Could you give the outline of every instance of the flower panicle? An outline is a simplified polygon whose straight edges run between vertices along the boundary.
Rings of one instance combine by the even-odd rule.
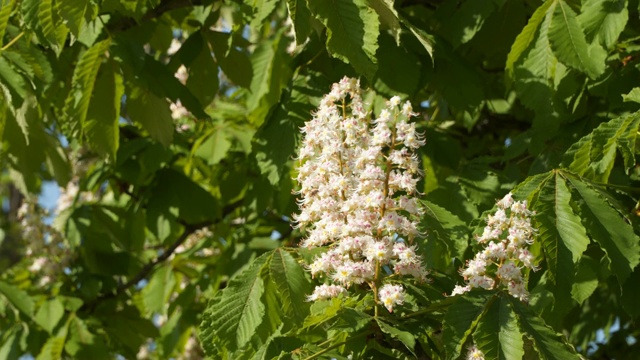
[[[346,77],[332,86],[330,93],[324,96],[313,116],[302,128],[303,139],[297,158],[299,165],[296,179],[300,186],[298,204],[300,212],[294,215],[295,226],[306,230],[306,236],[300,246],[308,248],[325,247],[325,251],[314,259],[308,268],[314,278],[324,278],[328,284],[319,285],[308,299],[312,301],[340,295],[355,284],[367,284],[379,290],[381,303],[390,311],[405,299],[400,285],[382,284],[382,267],[390,269],[392,273],[411,277],[418,281],[426,281],[427,273],[412,241],[420,234],[417,221],[423,210],[415,197],[418,193],[417,184],[421,177],[419,162],[415,150],[424,144],[424,137],[416,131],[416,125],[409,120],[415,116],[410,102],[402,103],[400,97],[393,96],[376,117],[371,115],[363,103],[359,80]],[[382,289],[393,291],[384,300]]]
[[[499,287],[506,288],[509,294],[523,301],[527,301],[529,294],[526,288],[525,269],[538,270],[538,266],[534,263],[536,257],[527,249],[533,244],[537,230],[531,226],[531,218],[535,213],[529,210],[526,201],[515,201],[511,192],[496,203],[497,209],[493,214],[488,216],[486,225],[481,236],[477,237],[476,241],[484,247],[477,253],[473,259],[467,261],[466,266],[460,270],[460,274],[465,278],[466,286],[457,285],[450,296],[460,295],[474,288],[493,289]]]

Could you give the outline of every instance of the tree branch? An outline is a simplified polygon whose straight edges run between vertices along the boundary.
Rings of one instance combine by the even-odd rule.
[[[174,253],[177,248],[185,242],[188,237],[201,228],[214,225],[216,222],[210,221],[194,224],[188,224],[180,220],[178,221],[186,228],[183,232],[163,253],[153,260],[142,267],[142,269],[132,278],[126,282],[120,285],[112,292],[100,295],[92,301],[85,304],[83,308],[92,311],[100,303],[106,300],[116,298],[148,276],[158,264],[160,264],[169,258]],[[218,222],[230,214],[236,209],[242,205],[243,200],[241,199],[233,203],[229,204],[223,208],[222,215]]]

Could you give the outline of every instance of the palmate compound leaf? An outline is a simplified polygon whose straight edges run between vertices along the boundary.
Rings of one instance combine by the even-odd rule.
[[[640,111],[632,114],[619,117],[601,124],[589,134],[582,138],[571,146],[564,156],[562,164],[580,176],[603,182],[607,182],[615,163],[617,150],[622,154],[626,173],[635,166],[635,145],[640,125]]]
[[[634,233],[632,226],[623,218],[618,210],[611,206],[607,200],[591,185],[574,175],[567,173],[567,178],[581,198],[582,202],[582,217],[587,226],[588,232],[592,239],[599,243],[609,259],[611,264],[611,269],[618,279],[620,284],[624,284],[626,280],[640,262],[640,237]]]
[[[375,59],[379,32],[379,23],[378,16],[374,9],[369,6],[366,0],[326,0],[322,1],[309,1],[310,11],[327,27],[327,50],[335,57],[352,65],[357,72],[363,74],[368,78],[372,78],[377,68]]]
[[[486,359],[522,359],[524,352],[524,346],[523,335],[518,325],[518,322],[512,306],[505,293],[490,305],[487,311],[478,324],[476,330],[473,335],[473,338],[478,347],[484,354]]]
[[[487,309],[496,299],[495,292],[491,291],[473,290],[461,296],[456,296],[444,317],[443,326],[443,341],[445,350],[447,355],[447,359],[457,359],[462,351],[464,345]]]
[[[265,315],[265,307],[261,299],[264,292],[264,281],[260,275],[263,267],[270,257],[272,253],[265,253],[253,261],[251,265],[231,280],[225,289],[219,292],[210,303],[204,313],[202,322],[200,326],[200,340],[204,350],[211,356],[222,353],[222,349],[233,351],[241,348],[249,342],[255,331],[262,322]]]

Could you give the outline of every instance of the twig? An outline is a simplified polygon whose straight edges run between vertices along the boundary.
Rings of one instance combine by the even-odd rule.
[[[214,225],[217,222],[210,221],[194,224],[189,224],[179,220],[179,221],[185,228],[184,232],[180,235],[176,241],[154,260],[148,263],[132,278],[128,281],[120,285],[112,292],[100,295],[92,301],[82,307],[91,311],[100,303],[105,300],[116,298],[138,283],[149,275],[157,265],[168,259],[175,251],[179,246],[183,244],[190,235],[201,228]],[[237,208],[242,205],[242,199],[224,207],[222,213],[220,220],[224,219],[228,215],[232,213]]]

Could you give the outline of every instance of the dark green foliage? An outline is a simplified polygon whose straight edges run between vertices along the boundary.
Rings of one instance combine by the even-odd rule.
[[[473,342],[490,359],[640,358],[638,319],[640,268],[640,79],[638,1],[411,0],[0,0],[0,266],[0,359],[15,359],[27,353],[38,359],[88,359],[133,358],[153,348],[148,358],[347,358],[461,358]],[[359,78],[367,105],[376,113],[393,94],[411,101],[427,143],[418,153],[425,178],[420,184],[424,235],[414,240],[431,273],[432,284],[406,283],[406,302],[390,313],[383,309],[376,317],[374,299],[367,284],[350,289],[351,296],[310,303],[306,298],[323,279],[311,279],[304,265],[317,253],[296,247],[303,234],[294,224],[296,161],[301,129],[333,83],[346,76]],[[444,296],[464,280],[456,273],[479,248],[476,239],[497,199],[509,192],[529,203],[538,237],[531,249],[540,270],[528,273],[530,298],[526,304],[500,291],[474,291],[455,297]],[[61,202],[48,215],[35,205],[43,186],[63,188]],[[594,345],[599,329],[608,335],[603,343]],[[29,218],[19,207],[30,204]]]

